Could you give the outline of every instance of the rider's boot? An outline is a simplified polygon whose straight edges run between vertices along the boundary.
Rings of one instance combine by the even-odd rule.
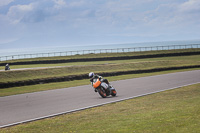
[[[98,89],[94,88],[94,91],[97,92],[97,90]]]

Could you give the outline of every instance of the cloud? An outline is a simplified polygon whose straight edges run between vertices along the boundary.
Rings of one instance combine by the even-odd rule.
[[[7,15],[11,19],[13,23],[35,23],[45,21],[47,18],[53,22],[62,21],[68,23],[72,23],[78,25],[82,20],[89,23],[94,24],[98,24],[102,23],[101,25],[117,26],[126,27],[136,27],[139,25],[157,25],[159,22],[161,25],[170,24],[174,24],[178,19],[181,20],[184,16],[182,14],[190,12],[193,16],[199,9],[200,1],[196,0],[189,0],[185,2],[170,0],[163,1],[155,0],[108,0],[110,1],[104,0],[99,1],[83,0],[79,0],[75,1],[71,0],[66,1],[66,0],[42,0],[38,1],[32,1],[32,3],[26,4],[19,4],[11,6]],[[5,0],[10,1],[12,0]]]
[[[0,33],[0,44],[11,43],[17,41],[22,35],[24,31],[24,27],[20,25],[10,24],[10,22],[9,17],[8,19],[5,15],[1,15],[0,13],[0,30],[1,28]]]
[[[81,17],[82,17],[85,15],[89,14],[88,8],[86,12],[86,7],[83,6],[83,4],[86,5],[85,1],[82,1],[82,0],[74,2],[75,1],[69,2],[71,1],[67,2],[64,0],[50,0],[52,1],[47,0],[43,0],[39,1],[32,1],[31,3],[11,5],[8,10],[7,15],[6,13],[7,16],[13,24],[22,23],[26,24],[27,23],[35,23],[44,21],[47,19],[51,20],[52,22],[61,21],[61,20],[66,21],[70,19],[71,20],[76,20],[76,18]]]
[[[55,3],[54,8],[59,9],[66,6],[66,2],[63,0],[53,0]]]
[[[183,3],[178,6],[178,10],[177,13],[182,19],[183,20],[189,23],[189,24],[193,24],[194,26],[194,24],[200,26],[200,1],[198,0],[189,0]]]
[[[28,16],[30,12],[32,12],[34,8],[34,4],[30,3],[32,4],[26,5],[15,5],[10,7],[8,12],[7,14],[8,18],[10,18],[13,24],[16,24],[23,20],[26,16]]]
[[[9,4],[15,0],[1,0],[0,3],[0,7],[3,6],[5,6]]]
[[[0,0],[5,2],[4,4],[0,3],[0,5],[9,4],[1,9],[0,20],[0,28],[7,32],[8,36],[12,31],[13,27],[17,27],[15,34],[19,32],[21,33],[20,29],[24,28],[24,33],[19,37],[28,36],[24,34],[31,33],[29,37],[35,36],[43,38],[43,36],[48,36],[47,39],[56,36],[55,38],[62,38],[67,42],[70,37],[66,40],[66,36],[82,36],[86,35],[96,36],[96,39],[103,36],[120,38],[121,37],[139,37],[143,38],[148,37],[155,37],[161,35],[164,37],[166,35],[179,34],[190,31],[192,33],[196,33],[200,27],[200,0],[167,0],[163,1],[159,0],[75,0],[28,0],[30,1],[22,0],[15,1],[13,0]],[[14,33],[11,39],[15,38]],[[8,3],[12,1],[12,5]]]
[[[25,23],[23,24],[34,23],[45,21],[45,19],[55,15],[59,13],[58,10],[60,10],[61,6],[63,6],[64,2],[63,4],[62,0],[56,0],[48,2],[49,1],[44,0],[42,1],[37,1],[27,4],[19,4],[11,6],[8,11],[6,15],[10,20],[12,24]]]
[[[16,41],[20,39],[18,38],[10,38],[4,39],[6,38],[2,39],[0,37],[0,45],[8,43],[11,43]]]
[[[193,12],[199,13],[200,11],[200,1],[198,0],[189,0],[185,2],[179,6],[179,11],[182,12],[186,12],[195,13]]]

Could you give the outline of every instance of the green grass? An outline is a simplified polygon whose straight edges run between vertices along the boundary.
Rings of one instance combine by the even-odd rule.
[[[162,92],[121,102],[109,104],[106,105],[77,112],[59,116],[52,118],[37,121],[6,128],[1,129],[0,133],[6,133],[10,132],[15,133],[28,133],[59,133],[63,132],[70,133],[74,132],[81,133],[91,133],[95,132],[100,133],[104,132],[107,133],[127,133],[131,132],[144,133],[196,133],[200,132],[200,109],[199,105],[200,101],[200,84],[198,84],[172,90]]]
[[[66,67],[57,68],[41,69],[14,71],[1,71],[0,74],[0,82],[5,82],[3,83],[10,82],[26,80],[37,79],[43,78],[60,77],[70,75],[85,74],[91,72],[89,71],[100,72],[109,72],[122,71],[133,70],[152,69],[150,68],[169,67],[179,66],[190,65],[199,65],[200,63],[200,55],[196,55],[192,56],[188,56],[168,57],[158,58],[131,60],[111,61],[88,62],[81,63],[61,64]],[[12,70],[12,65],[11,68]]]
[[[41,64],[25,65],[11,65],[11,69],[30,68],[45,67],[49,67],[66,66],[72,66],[89,65],[94,65],[111,64],[128,63],[144,62],[157,61],[186,61],[184,60],[192,61],[190,60],[195,61],[199,61],[199,55],[194,55],[192,56],[188,56],[168,57],[154,58],[144,59],[140,59],[124,60],[101,61],[83,62],[79,62],[67,63],[49,64]],[[0,66],[0,70],[4,70],[4,66]]]

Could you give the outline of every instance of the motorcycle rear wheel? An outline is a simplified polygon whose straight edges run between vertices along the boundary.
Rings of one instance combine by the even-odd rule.
[[[116,96],[117,93],[115,89],[113,90],[112,90],[111,94],[112,96]]]

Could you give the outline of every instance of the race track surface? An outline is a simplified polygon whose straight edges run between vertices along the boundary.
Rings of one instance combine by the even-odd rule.
[[[176,73],[168,74],[153,76],[123,80],[111,82],[112,85],[116,88],[117,92],[117,97],[101,98],[98,93],[95,93],[91,85],[87,85],[54,90],[31,93],[17,95],[2,97],[0,97],[0,128],[21,123],[36,120],[45,118],[69,112],[97,106],[104,104],[132,98],[162,91],[175,88],[192,84],[200,82],[200,70],[193,70],[195,71],[180,72]],[[88,84],[90,84],[89,81],[88,79]]]

